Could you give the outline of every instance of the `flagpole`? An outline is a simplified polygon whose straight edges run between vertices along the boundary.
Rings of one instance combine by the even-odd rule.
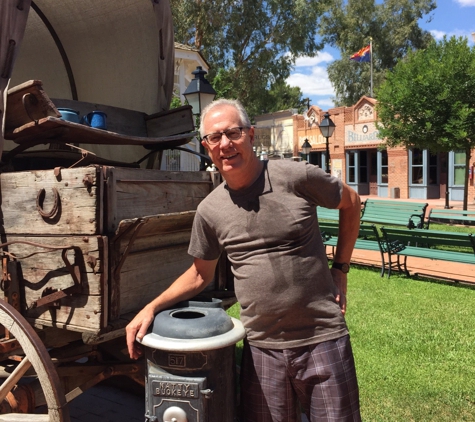
[[[370,37],[370,97],[373,98],[373,59],[372,42],[372,37]]]

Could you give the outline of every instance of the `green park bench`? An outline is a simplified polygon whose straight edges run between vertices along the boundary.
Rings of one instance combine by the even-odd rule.
[[[468,233],[460,233],[422,229],[418,229],[408,230],[400,228],[386,227],[381,227],[382,234],[385,244],[385,248],[388,252],[388,279],[390,276],[391,270],[396,268],[408,275],[407,262],[408,257],[426,258],[434,260],[472,264],[475,264],[475,239],[473,235]],[[401,264],[401,257],[405,257]],[[396,262],[392,259],[397,256]]]
[[[427,203],[414,202],[394,200],[379,200],[367,199],[362,210],[361,222],[393,226],[405,226],[410,229],[419,228],[423,228],[424,224],[425,213],[428,205]]]
[[[428,218],[426,223],[426,227],[428,230],[431,223],[437,223],[454,225],[458,225],[475,226],[475,210],[448,209],[442,209],[432,208],[429,213]]]
[[[317,216],[319,221],[323,220],[334,221],[338,222],[339,220],[339,209],[331,209],[319,206],[317,208]]]
[[[381,260],[381,277],[384,277],[385,267],[385,252],[384,245],[376,227],[376,226],[368,224],[361,224],[358,236],[355,245],[355,249],[374,251],[380,252]],[[334,255],[334,249],[337,245],[339,225],[337,222],[319,222],[319,224],[323,242],[325,246],[330,246],[332,250],[331,254]]]

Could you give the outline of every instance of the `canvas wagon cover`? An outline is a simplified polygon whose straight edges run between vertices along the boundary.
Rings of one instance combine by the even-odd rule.
[[[3,139],[6,96],[6,89],[32,79],[41,80],[46,91],[51,98],[62,98],[109,105],[143,112],[149,114],[168,109],[172,97],[174,70],[173,28],[169,0],[80,0],[1,0],[0,5],[0,104]]]

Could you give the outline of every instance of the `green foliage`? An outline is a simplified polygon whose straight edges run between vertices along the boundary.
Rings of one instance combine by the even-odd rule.
[[[178,92],[174,91],[170,105],[170,109],[173,109],[181,107],[183,105],[181,101],[180,96]]]
[[[370,95],[370,63],[361,63],[350,61],[349,57],[366,45],[373,39],[373,85],[375,89],[384,81],[384,74],[387,69],[392,69],[400,59],[404,57],[410,49],[418,49],[425,48],[432,38],[430,34],[419,27],[418,22],[425,15],[429,14],[436,6],[434,0],[386,0],[382,1],[368,0],[333,0],[329,10],[322,20],[320,32],[326,42],[340,50],[341,59],[335,61],[328,66],[328,74],[336,93],[335,103],[340,106],[350,106],[356,103],[362,95]]]
[[[313,56],[323,47],[316,40],[319,20],[324,8],[324,2],[309,0],[272,0],[263,2],[258,0],[239,2],[224,0],[212,2],[201,0],[170,0],[174,19],[176,41],[198,48],[211,66],[208,78],[221,96],[241,100],[252,116],[266,110],[270,111],[271,98],[275,98],[275,94],[269,93],[274,85],[274,91],[284,90],[288,101],[280,101],[279,106],[284,109],[298,107],[300,98],[295,98],[300,92],[285,87],[284,81],[289,75],[296,58],[302,55]]]
[[[449,39],[445,38],[440,43],[432,42],[427,49],[411,52],[387,75],[387,79],[378,91],[378,101],[377,108],[379,121],[378,128],[382,137],[389,146],[404,145],[409,148],[413,147],[429,149],[433,152],[470,149],[475,147],[475,98],[473,94],[475,87],[475,49],[469,47],[466,39],[453,37]]]
[[[379,121],[377,125],[381,138],[386,140],[388,146],[404,145],[408,148],[428,149],[432,152],[445,152],[462,149],[466,154],[466,167],[467,173],[471,150],[475,147],[475,72],[475,47],[470,48],[466,39],[452,37],[449,39],[445,38],[440,42],[432,42],[426,49],[410,52],[405,59],[400,61],[392,71],[388,72],[386,80],[377,91],[378,102],[377,107]],[[465,210],[467,205],[467,185],[465,189],[464,206]]]

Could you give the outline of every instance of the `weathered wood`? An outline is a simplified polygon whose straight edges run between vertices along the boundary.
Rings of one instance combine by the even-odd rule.
[[[159,250],[148,251],[130,254],[126,260],[121,270],[120,277],[120,314],[124,313],[138,311],[172,284],[178,276],[182,274],[192,264],[193,258],[187,254],[188,245],[168,247]]]
[[[41,119],[49,116],[59,118],[61,115],[42,87],[42,82],[38,80],[30,80],[8,90],[7,103],[5,121],[5,131],[12,131],[16,128],[33,121]]]
[[[105,293],[104,288],[107,284],[108,269],[104,267],[104,259],[108,254],[108,246],[107,239],[99,236],[83,237],[40,237],[8,236],[8,242],[31,241],[46,245],[67,247],[72,246],[77,247],[80,251],[76,257],[76,261],[80,269],[80,291],[60,300],[60,309],[44,306],[33,309],[32,304],[46,294],[57,289],[64,289],[74,285],[73,279],[66,267],[61,255],[61,250],[52,251],[45,253],[46,249],[21,243],[13,243],[8,246],[8,251],[19,259],[21,264],[22,272],[23,301],[27,308],[23,313],[34,325],[41,325],[68,329],[74,331],[81,331],[98,332],[106,322],[102,314],[108,310],[103,307]],[[75,263],[74,251],[68,251],[68,259],[71,264]]]
[[[50,416],[46,414],[27,414],[29,415],[23,414],[11,414],[13,413],[9,414],[0,415],[0,422],[50,422]]]
[[[200,202],[208,195],[212,188],[209,172],[171,172],[167,171],[110,167],[106,169],[105,179],[107,183],[107,209],[106,226],[109,233],[115,231],[120,221],[143,216],[148,216],[195,210]]]
[[[46,402],[48,407],[49,421],[54,422],[61,422],[63,416],[68,417],[68,411],[65,398],[60,387],[60,381],[53,364],[46,349],[33,329],[27,324],[22,315],[9,305],[2,302],[0,312],[0,323],[9,329],[21,345],[25,356],[31,363],[37,373]],[[25,422],[31,420],[28,415],[24,420]]]
[[[145,120],[147,131],[147,136],[153,137],[160,136],[166,136],[181,133],[191,132],[195,130],[192,111],[192,107],[188,105],[177,108],[147,116],[146,116]]]
[[[180,275],[191,265],[192,259],[187,253],[193,219],[194,211],[166,214],[131,220],[127,220],[120,223],[118,232],[111,242],[111,266],[112,270],[110,319],[114,320],[129,312],[136,312],[162,292]]]
[[[196,134],[196,132],[169,136],[151,137],[141,137],[134,135],[125,135],[105,130],[94,128],[81,124],[63,120],[53,117],[47,117],[34,122],[25,124],[13,130],[5,133],[5,139],[13,140],[17,143],[21,144],[27,142],[32,146],[52,142],[60,144],[70,143],[77,144],[120,145],[147,145],[159,149],[166,149],[187,144]],[[56,135],[52,135],[52,131],[59,128],[67,129]]]
[[[55,175],[54,170],[6,173],[0,175],[2,201],[1,206],[3,217],[3,231],[8,234],[94,234],[102,232],[101,218],[102,210],[101,192],[97,190],[101,185],[101,174],[96,167],[73,169],[62,169],[59,175]],[[58,214],[51,218],[43,218],[37,210],[37,198],[41,189],[45,190],[42,209],[47,212],[52,210],[55,198],[53,188],[57,189],[59,200]]]
[[[91,167],[63,170],[56,176],[54,170],[46,170],[30,172],[3,173],[0,177],[2,198],[3,228],[7,234],[62,235],[90,235],[115,232],[121,220],[151,215],[194,210],[201,201],[212,189],[212,185],[209,172],[166,172],[157,170],[132,169],[109,167]],[[50,218],[44,218],[37,209],[37,199],[41,189],[45,189],[44,198],[40,203],[43,212],[51,212],[56,198],[53,189],[57,190],[59,203],[58,212]],[[107,219],[106,229],[103,225]]]

